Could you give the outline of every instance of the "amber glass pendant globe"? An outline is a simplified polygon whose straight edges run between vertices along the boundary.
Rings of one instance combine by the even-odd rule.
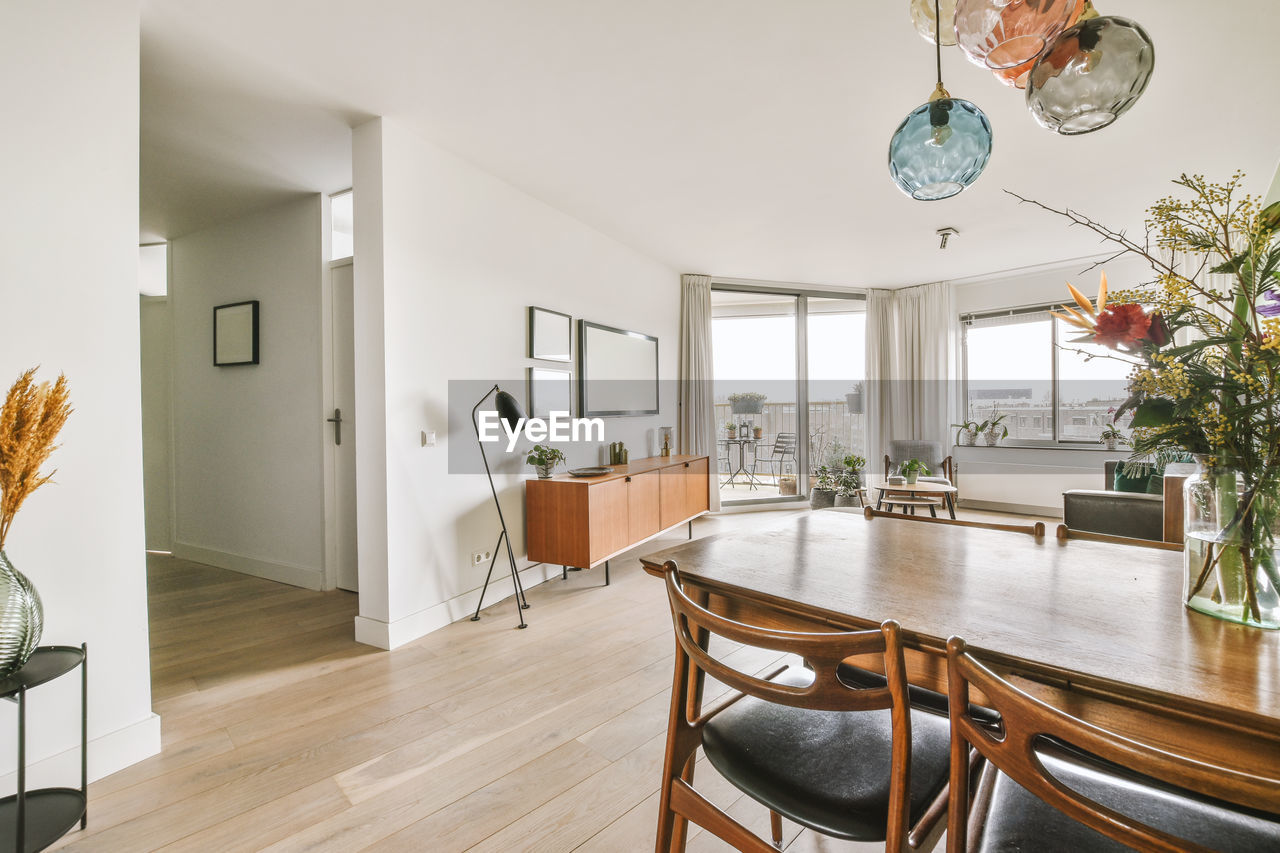
[[[1098,130],[1109,125],[1130,108],[1146,89],[1154,67],[1154,47],[1148,35],[1137,23],[1125,18],[1106,16],[1083,21],[1065,31],[1035,65],[1028,80],[1026,103],[1035,120],[1047,129],[1065,135],[1077,135]]]
[[[904,119],[891,139],[889,150],[889,166],[891,177],[902,191],[917,200],[939,200],[956,195],[978,178],[987,164],[992,148],[992,135],[990,123],[980,109],[968,101],[947,97],[928,102],[915,109]]]
[[[976,65],[994,70],[1012,68],[1035,60],[1079,16],[1084,0],[957,0],[955,17],[957,43],[968,58]]]
[[[935,19],[935,0],[912,0],[910,7],[911,19],[918,33],[929,43],[934,43],[937,30]],[[942,19],[941,33],[942,31],[941,44],[945,46],[956,45],[955,26],[955,16],[956,0],[940,0],[940,11]]]

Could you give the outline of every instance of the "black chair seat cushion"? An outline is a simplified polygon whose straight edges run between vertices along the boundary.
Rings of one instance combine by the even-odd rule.
[[[947,696],[942,693],[908,683],[909,701],[913,709],[920,710],[946,717],[949,715],[949,701]],[[843,682],[857,687],[870,688],[884,687],[887,683],[885,675],[846,663],[840,663],[837,668],[837,677]],[[971,717],[979,724],[994,729],[999,729],[1001,722],[1000,714],[992,709],[970,703],[969,709]]]
[[[1202,797],[1046,740],[1037,750],[1046,769],[1063,784],[1116,811],[1178,837],[1224,853],[1270,853],[1280,850],[1280,815],[1268,815]],[[1132,849],[1080,824],[1024,789],[1004,774],[997,775],[977,850],[987,853],[998,851],[1036,851],[1040,853],[1127,853]]]
[[[745,697],[713,718],[703,727],[703,749],[709,761],[728,781],[760,803],[800,824],[834,837],[865,841],[884,841],[889,801],[892,733],[890,711],[834,712],[799,709]],[[949,727],[946,718],[923,714],[912,714],[911,821],[914,825],[946,784],[948,771]],[[810,683],[813,673],[793,667],[774,681],[799,686]]]

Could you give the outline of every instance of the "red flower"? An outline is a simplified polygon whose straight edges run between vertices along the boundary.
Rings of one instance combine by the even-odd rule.
[[[1109,305],[1097,316],[1095,336],[1096,342],[1114,349],[1125,349],[1134,347],[1142,340],[1147,339],[1151,324],[1151,319],[1139,304],[1128,303],[1124,304]]]

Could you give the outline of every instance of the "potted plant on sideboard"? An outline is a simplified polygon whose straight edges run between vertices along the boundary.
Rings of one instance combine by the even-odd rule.
[[[565,460],[565,456],[560,449],[546,445],[538,444],[532,447],[528,455],[526,462],[536,468],[538,478],[543,479],[551,478],[557,464]]]

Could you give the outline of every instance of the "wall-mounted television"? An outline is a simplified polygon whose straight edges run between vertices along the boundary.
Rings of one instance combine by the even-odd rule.
[[[579,390],[579,417],[598,417],[652,415],[659,413],[658,339],[652,336],[586,321],[579,320],[578,338]]]

